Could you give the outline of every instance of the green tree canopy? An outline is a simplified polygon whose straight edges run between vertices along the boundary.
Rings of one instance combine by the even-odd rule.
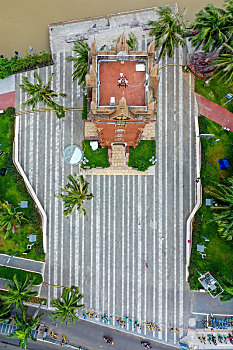
[[[43,314],[38,315],[34,318],[28,318],[27,313],[27,309],[25,306],[22,311],[22,316],[20,317],[17,313],[14,315],[14,319],[15,323],[18,328],[11,334],[7,336],[10,337],[17,338],[21,341],[19,345],[21,349],[23,346],[26,350],[28,346],[27,343],[28,340],[35,341],[37,340],[33,337],[32,331],[40,322]]]
[[[1,299],[0,301],[0,322],[4,322],[4,321],[8,320],[11,314],[12,309],[10,305],[6,305]]]
[[[22,80],[23,80],[23,84],[18,84],[19,87],[26,93],[32,97],[22,104],[22,107],[29,106],[31,106],[34,110],[36,105],[40,102],[42,102],[45,106],[50,108],[54,110],[55,111],[58,118],[61,118],[65,116],[65,112],[63,107],[54,101],[53,99],[59,96],[64,97],[66,97],[66,94],[60,93],[61,94],[56,94],[51,88],[51,81],[54,75],[54,73],[52,73],[48,81],[44,86],[38,73],[36,72],[33,74],[37,81],[37,84],[34,84],[29,81],[27,77],[23,77]]]
[[[27,221],[28,220],[24,217],[22,212],[18,212],[13,206],[6,201],[4,202],[0,202],[0,229],[1,231],[5,230],[6,231],[5,238],[9,235],[10,232],[14,232],[15,228],[20,226],[22,221],[23,220]]]
[[[129,37],[126,41],[130,48],[134,51],[136,51],[137,38],[135,34],[131,32],[130,34],[129,32]]]
[[[217,8],[212,5],[207,5],[203,10],[199,11],[196,15],[195,21],[192,23],[191,28],[196,31],[196,34],[189,39],[194,47],[198,48],[203,44],[203,51],[208,52],[217,49],[229,40],[230,30],[228,16],[225,10]]]
[[[84,176],[77,176],[77,172],[73,175],[75,176],[69,175],[68,178],[70,182],[63,188],[60,189],[65,192],[67,193],[65,194],[61,194],[61,195],[57,197],[60,198],[63,202],[65,209],[63,214],[67,217],[73,213],[76,207],[80,214],[83,213],[85,217],[86,215],[87,217],[87,212],[83,202],[86,200],[90,200],[93,198],[93,194],[87,194],[88,186],[88,182],[84,180]]]
[[[215,198],[223,203],[223,206],[219,207],[214,207],[215,210],[213,215],[216,222],[218,226],[218,231],[222,237],[228,240],[232,240],[233,238],[233,177],[227,179],[227,183],[220,183],[213,187],[208,187],[205,191],[210,194]]]
[[[25,302],[29,301],[38,294],[36,291],[32,291],[34,287],[33,283],[34,279],[30,280],[30,275],[26,275],[25,281],[19,282],[17,279],[16,275],[14,275],[13,280],[13,282],[9,283],[6,284],[8,291],[7,293],[3,293],[0,295],[0,299],[4,301],[4,303],[10,306],[15,305],[15,306],[18,311],[19,307],[22,311],[24,304],[23,306],[23,302]]]
[[[219,57],[211,63],[216,66],[217,69],[214,72],[214,76],[218,79],[220,83],[224,84],[231,85],[233,84],[233,48],[228,45],[224,43],[223,45],[226,49],[225,52],[220,53]]]
[[[88,54],[90,50],[89,44],[81,40],[76,41],[74,44],[73,50],[77,57],[69,56],[65,59],[69,62],[74,62],[74,64],[73,81],[74,81],[78,79],[78,83],[80,86],[83,82],[85,86],[85,77],[88,72]]]
[[[74,323],[79,319],[76,313],[76,310],[84,308],[84,304],[78,304],[83,297],[84,296],[79,293],[78,287],[74,286],[69,287],[71,288],[64,288],[62,293],[62,297],[56,299],[52,299],[51,304],[55,308],[55,312],[51,314],[51,317],[55,320],[60,320],[60,324],[66,321],[66,325],[69,326],[71,321]]]
[[[172,57],[174,53],[174,49],[180,45],[185,48],[185,39],[187,32],[184,26],[184,22],[181,21],[183,15],[178,13],[173,13],[170,7],[159,7],[157,11],[159,18],[157,21],[149,21],[148,25],[153,26],[149,33],[150,35],[154,37],[155,43],[155,49],[160,49],[159,58],[164,57],[167,52],[169,57]]]

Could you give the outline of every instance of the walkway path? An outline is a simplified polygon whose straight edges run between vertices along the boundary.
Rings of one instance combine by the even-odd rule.
[[[224,108],[215,103],[196,93],[195,92],[196,99],[197,101],[199,114],[204,116],[211,120],[212,120],[221,125],[228,128],[232,131],[233,131],[233,113],[230,112]]]
[[[3,110],[10,106],[14,107],[15,105],[15,75],[11,75],[11,76],[4,79],[0,79],[0,110]]]
[[[0,254],[0,265],[6,265],[10,267],[18,268],[23,269],[34,272],[42,273],[43,271],[44,266],[44,262],[36,261],[28,259],[20,258],[16,256],[12,257],[9,262],[10,255]]]
[[[157,162],[154,176],[122,176],[92,175],[86,176],[90,190],[94,195],[94,199],[87,202],[88,220],[76,212],[68,219],[64,218],[62,202],[55,196],[60,193],[59,186],[63,187],[67,182],[67,176],[79,170],[77,166],[68,166],[63,159],[63,149],[70,144],[80,145],[83,137],[83,123],[80,111],[67,111],[65,119],[59,120],[50,112],[21,115],[19,137],[19,161],[45,210],[48,218],[47,245],[45,283],[69,286],[73,284],[78,285],[83,294],[85,306],[103,313],[120,315],[165,325],[160,332],[151,332],[144,326],[141,333],[168,342],[176,344],[183,333],[170,333],[169,327],[187,328],[190,311],[190,291],[185,279],[185,263],[186,221],[195,204],[195,150],[194,117],[197,113],[194,96],[194,81],[191,75],[183,73],[181,67],[172,65],[162,69],[159,90],[159,102],[158,117],[155,123],[157,151]],[[82,107],[82,96],[79,85],[72,83],[72,64],[64,59],[72,53],[67,52],[54,55],[54,65],[40,69],[41,81],[46,81],[52,72],[55,72],[52,87],[55,91],[67,93],[66,106]],[[169,63],[182,64],[185,50],[179,48],[172,59],[165,58],[161,60],[160,67]],[[60,289],[42,286],[42,295],[49,300],[60,295]],[[28,97],[17,88],[16,93],[17,108]],[[33,81],[33,71],[17,75],[16,83],[22,82],[22,76],[26,76]],[[144,49],[148,45],[149,37],[138,42],[138,50]],[[134,326],[128,324],[128,330],[135,331]],[[112,325],[116,325],[116,319],[111,318]]]

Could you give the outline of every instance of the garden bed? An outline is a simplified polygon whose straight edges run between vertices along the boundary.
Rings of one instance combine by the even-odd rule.
[[[82,120],[87,120],[87,97],[83,92],[83,103],[82,116]]]
[[[155,140],[143,140],[139,142],[137,147],[135,148],[134,148],[130,146],[129,149],[129,157],[128,166],[131,167],[136,168],[140,171],[144,171],[148,169],[149,167],[153,165],[151,161],[151,160],[153,156],[155,160],[156,152],[156,144]]]
[[[26,279],[27,273],[30,277],[30,279],[36,278],[35,279],[33,283],[35,285],[39,285],[42,283],[43,279],[41,274],[39,273],[30,272],[23,270],[5,266],[0,265],[0,278],[3,279],[10,281],[13,281],[13,278],[16,273],[17,281],[22,282]]]
[[[16,229],[14,233],[10,233],[8,237],[5,239],[4,231],[0,231],[0,253],[11,255],[18,253],[17,256],[26,257],[36,260],[44,260],[43,241],[43,234],[41,226],[41,218],[35,206],[34,202],[28,192],[23,179],[16,169],[12,160],[14,133],[14,118],[6,113],[0,116],[0,149],[6,153],[0,156],[0,168],[7,168],[6,176],[0,177],[0,195],[1,201],[6,201],[15,207],[19,207],[19,203],[22,201],[28,201],[28,208],[20,209],[25,215],[24,215],[29,221],[22,221],[21,227]],[[27,236],[31,234],[33,233],[37,235],[37,241],[33,246],[31,251],[26,255],[22,254],[27,250],[27,246],[29,243]]]
[[[208,85],[204,85],[204,82],[209,79],[195,79],[195,92],[213,102],[223,107],[233,113],[233,99],[230,103],[225,104],[228,100],[226,97],[227,94],[232,93],[233,95],[233,85],[227,85],[219,84],[219,81],[213,77],[210,81]]]
[[[95,168],[97,167],[106,168],[110,166],[108,154],[108,147],[101,148],[97,150],[93,151],[90,145],[90,141],[88,140],[83,140],[82,143],[82,147],[84,155],[84,157],[89,161],[87,162],[80,167],[84,168],[86,167]]]
[[[200,134],[215,134],[215,137],[208,140],[201,138],[202,158],[201,177],[203,189],[203,204],[196,214],[193,227],[192,246],[192,250],[190,259],[189,274],[189,283],[191,289],[200,289],[201,285],[198,280],[199,275],[196,271],[197,269],[203,274],[208,271],[218,280],[222,277],[231,280],[232,278],[233,254],[233,242],[225,240],[219,235],[216,222],[211,222],[214,218],[213,213],[214,209],[205,205],[206,198],[212,198],[211,195],[206,193],[205,189],[210,186],[213,186],[228,177],[233,175],[233,132],[225,133],[221,126],[203,116],[199,117]],[[225,157],[228,161],[230,166],[225,170],[220,170],[217,159]],[[197,244],[200,243],[207,247],[205,250],[206,257],[204,260],[197,251]],[[212,143],[215,139],[221,139],[217,143]],[[210,242],[206,242],[202,236],[206,237]]]
[[[44,52],[40,54],[35,53],[31,54],[27,54],[22,58],[18,56],[14,56],[8,59],[9,58],[0,59],[0,79],[3,79],[15,73],[21,72],[38,68],[54,64],[50,53],[46,52]]]

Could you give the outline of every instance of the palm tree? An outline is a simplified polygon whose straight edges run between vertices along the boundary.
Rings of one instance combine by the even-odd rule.
[[[194,47],[198,48],[203,44],[203,51],[207,52],[212,51],[219,48],[223,43],[228,41],[229,26],[227,23],[227,16],[225,10],[219,9],[211,5],[207,5],[205,8],[197,13],[195,20],[191,27],[194,30],[198,32],[189,39]]]
[[[28,346],[27,343],[28,340],[35,341],[37,340],[34,337],[32,332],[35,327],[39,324],[43,315],[42,313],[34,318],[28,318],[27,315],[27,309],[25,306],[22,311],[22,314],[20,318],[17,312],[14,316],[14,321],[16,325],[18,328],[11,334],[7,336],[17,338],[21,341],[19,345],[21,349],[23,346],[26,350]]]
[[[215,77],[219,80],[220,83],[225,84],[232,85],[233,83],[233,48],[225,43],[222,45],[226,48],[226,52],[222,52],[217,59],[212,62],[216,67],[217,68],[214,72]]]
[[[54,75],[54,73],[52,73],[47,83],[48,84],[43,85],[40,77],[37,72],[36,73],[35,71],[34,76],[38,82],[37,84],[34,84],[29,81],[27,77],[23,77],[22,80],[23,80],[23,84],[18,84],[19,87],[25,92],[31,96],[32,97],[22,104],[22,107],[28,106],[32,106],[32,109],[34,109],[36,105],[40,102],[42,102],[46,107],[50,107],[51,108],[55,111],[58,118],[61,118],[65,116],[65,112],[63,108],[63,106],[61,106],[52,99],[55,98],[59,96],[64,97],[66,97],[66,94],[60,93],[61,94],[56,94],[51,88],[51,81]]]
[[[229,301],[232,299],[233,299],[233,285],[232,281],[229,280],[219,275],[218,278],[218,280],[221,286],[224,290],[221,294],[220,297],[220,299],[222,302]]]
[[[24,217],[22,212],[18,212],[15,208],[6,201],[4,203],[0,201],[0,230],[6,230],[5,239],[9,234],[10,232],[14,232],[16,227],[20,226],[22,221],[22,220],[29,221]]]
[[[127,40],[126,41],[130,48],[134,51],[136,51],[136,48],[137,38],[135,34],[131,32],[130,34],[129,32],[129,39]]]
[[[5,322],[3,321],[8,320],[11,314],[12,309],[10,305],[5,305],[1,300],[0,305],[0,322]],[[1,294],[0,297],[1,299]]]
[[[148,25],[154,27],[151,29],[149,35],[154,36],[155,42],[155,49],[160,49],[159,59],[167,53],[169,57],[173,57],[175,47],[179,47],[179,43],[183,47],[185,47],[185,43],[186,31],[184,27],[184,22],[181,22],[182,14],[177,13],[173,14],[170,7],[159,7],[157,11],[159,16],[159,20],[155,21],[149,21]]]
[[[18,311],[19,307],[22,311],[23,307],[23,302],[26,302],[30,300],[38,294],[37,291],[32,291],[34,287],[33,283],[34,279],[30,280],[30,275],[27,274],[25,280],[21,282],[17,281],[16,273],[13,278],[13,283],[8,283],[6,284],[8,291],[7,293],[1,294],[0,298],[8,305],[10,306],[15,305],[15,306]]]
[[[210,194],[215,198],[222,202],[222,203],[226,205],[219,207],[213,207],[217,210],[214,213],[214,219],[213,221],[217,222],[218,227],[218,231],[222,237],[228,240],[233,240],[233,177],[231,177],[226,184],[221,183],[216,185],[216,187],[208,187],[205,191]]]
[[[64,322],[66,319],[66,325],[69,326],[70,324],[70,320],[74,323],[79,319],[76,313],[76,310],[84,308],[84,304],[78,304],[83,297],[84,296],[79,293],[78,287],[72,286],[69,288],[64,288],[62,293],[62,297],[56,299],[52,299],[51,304],[53,306],[56,308],[55,312],[51,314],[51,316],[55,321],[60,319],[60,324]]]
[[[224,4],[226,9],[225,13],[226,15],[227,24],[229,25],[229,31],[231,28],[231,34],[233,34],[232,32],[233,28],[232,29],[233,13],[233,0],[226,0]],[[229,33],[230,35],[230,32]]]
[[[63,202],[65,209],[63,214],[67,217],[73,213],[76,207],[80,214],[83,213],[85,217],[86,215],[87,217],[87,212],[83,202],[86,200],[90,200],[93,198],[93,194],[87,194],[88,186],[88,182],[84,180],[84,176],[77,176],[77,172],[73,175],[75,176],[69,175],[68,178],[71,181],[63,188],[60,189],[63,191],[68,193],[64,194],[60,194],[62,195],[58,196]]]
[[[90,50],[89,44],[81,40],[78,40],[78,41],[74,43],[73,51],[75,52],[77,57],[69,56],[65,59],[69,62],[74,62],[74,67],[75,69],[73,73],[73,80],[74,82],[77,78],[78,79],[78,83],[80,86],[83,82],[85,86],[85,77],[88,72],[88,54]]]

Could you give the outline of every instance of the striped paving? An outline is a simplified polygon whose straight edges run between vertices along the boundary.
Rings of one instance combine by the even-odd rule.
[[[78,285],[83,294],[86,307],[108,314],[116,314],[163,325],[161,332],[156,331],[152,333],[144,326],[141,333],[171,343],[176,343],[185,332],[171,333],[169,327],[187,328],[191,297],[185,278],[185,233],[186,221],[194,205],[195,199],[195,150],[194,117],[197,112],[193,93],[194,83],[192,76],[183,73],[180,66],[168,66],[161,69],[161,77],[158,100],[158,116],[155,125],[155,131],[157,147],[157,163],[154,176],[121,176],[93,175],[85,177],[89,183],[89,189],[94,195],[94,199],[86,203],[89,220],[75,213],[67,220],[62,214],[62,203],[55,197],[59,192],[59,187],[65,185],[68,174],[78,172],[78,167],[64,164],[62,153],[66,146],[73,143],[80,146],[83,135],[83,125],[80,111],[67,111],[65,119],[58,120],[54,113],[48,112],[20,116],[20,162],[48,216],[47,249],[45,275],[45,282],[63,286]],[[64,92],[68,95],[64,102],[67,107],[82,107],[82,92],[77,85],[71,83],[72,65],[64,60],[70,53],[61,53],[54,57],[55,65],[40,69],[41,80],[47,80],[51,72],[55,72],[52,88],[57,92]],[[167,63],[182,64],[186,54],[184,49],[177,49],[172,59],[165,58],[160,61],[160,68]],[[60,289],[43,286],[41,294],[49,299],[60,295]],[[16,88],[16,106],[24,102],[27,96]],[[33,71],[16,75],[16,84],[22,81],[22,75],[33,79]],[[128,324],[127,329],[135,332],[134,325]],[[110,323],[116,324],[114,316]]]

